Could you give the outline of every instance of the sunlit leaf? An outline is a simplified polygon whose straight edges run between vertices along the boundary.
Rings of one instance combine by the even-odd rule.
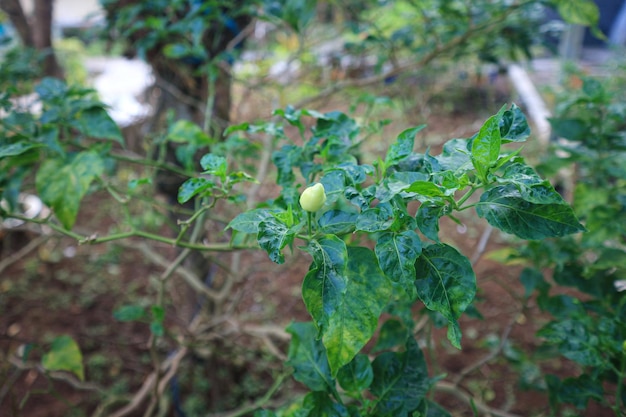
[[[82,362],[83,358],[79,346],[70,336],[64,335],[55,338],[52,343],[48,352],[43,355],[42,360],[42,365],[46,370],[53,371],[67,371],[76,375],[80,380],[84,380],[84,367]]]
[[[391,283],[378,266],[375,255],[371,250],[360,247],[348,247],[337,237],[332,236],[310,243],[306,250],[313,256],[314,261],[303,282],[302,295],[308,310],[316,322],[327,350],[332,374],[335,375],[341,367],[350,362],[371,338],[377,326],[378,319],[391,293]]]
[[[59,220],[66,229],[71,229],[75,222],[81,200],[86,195],[93,180],[104,172],[104,164],[99,155],[94,152],[86,151],[78,154],[69,161],[58,159],[45,160],[36,174],[36,187],[43,201],[52,208]]]

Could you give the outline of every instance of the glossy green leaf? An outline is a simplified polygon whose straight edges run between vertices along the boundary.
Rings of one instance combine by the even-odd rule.
[[[72,337],[66,335],[55,338],[52,343],[48,352],[42,356],[42,365],[46,370],[53,371],[66,371],[75,374],[80,380],[84,380],[84,367],[82,362],[83,358],[79,346]]]
[[[199,178],[191,178],[184,182],[180,187],[178,193],[178,201],[181,205],[185,203],[197,195],[207,195],[212,189],[216,184],[210,180],[206,178],[201,177]]]
[[[388,168],[406,158],[413,152],[415,136],[420,131],[426,127],[426,125],[421,125],[416,127],[407,129],[400,133],[394,143],[389,148],[385,160],[385,167]]]
[[[226,158],[210,153],[205,155],[201,158],[200,163],[201,167],[205,170],[205,174],[215,175],[223,179],[225,178],[227,170],[227,163]]]
[[[375,345],[372,352],[377,352],[392,349],[402,345],[406,342],[409,332],[408,328],[399,320],[393,319],[388,319],[381,327],[376,345]]]
[[[432,158],[439,164],[439,170],[458,172],[465,172],[469,171],[473,168],[468,147],[471,142],[466,139],[452,139],[445,143],[441,154]]]
[[[346,233],[355,228],[355,225],[358,214],[357,213],[347,212],[340,210],[328,210],[319,217],[318,224],[323,233],[334,234]]]
[[[531,132],[525,116],[521,110],[517,105],[512,104],[510,109],[506,110],[503,114],[500,124],[500,134],[502,139],[502,143],[513,142],[521,142],[527,139]]]
[[[369,387],[373,380],[373,372],[370,361],[367,355],[361,354],[357,354],[351,362],[341,368],[337,375],[337,381],[342,388],[348,392],[359,393]]]
[[[416,214],[417,227],[427,238],[439,243],[439,219],[445,214],[447,209],[446,206],[421,204]]]
[[[113,312],[113,316],[115,320],[122,322],[135,321],[140,320],[144,318],[146,314],[144,307],[137,305],[126,305],[117,309]]]
[[[408,230],[400,233],[387,232],[380,235],[375,246],[375,252],[378,259],[379,265],[387,277],[399,284],[407,293],[410,298],[414,299],[416,295],[414,282],[416,278],[415,263],[421,252],[422,248],[421,242],[418,235],[412,230]]]
[[[470,262],[465,256],[461,254],[454,248],[445,244],[434,244],[423,249],[422,253],[415,265],[417,279],[415,283],[418,295],[428,309],[441,313],[449,321],[448,332],[448,338],[455,347],[460,348],[461,333],[457,320],[472,302],[476,292],[476,278]]]
[[[0,145],[0,158],[3,158],[12,156],[16,156],[24,153],[35,148],[43,146],[43,145],[31,143],[21,142],[5,145]]]
[[[378,356],[372,364],[374,379],[369,390],[377,397],[374,415],[378,417],[409,417],[413,411],[418,408],[430,386],[426,364],[422,353],[414,339],[410,336],[406,343],[406,352],[385,352]]]
[[[557,237],[580,232],[585,230],[576,217],[571,207],[566,204],[536,204],[525,200],[515,185],[511,184],[492,188],[483,194],[476,208],[478,215],[484,218],[493,226],[505,232],[513,234],[523,239],[542,239],[548,237]]]
[[[317,325],[328,353],[328,357],[333,376],[343,366],[351,361],[370,339],[376,329],[378,320],[391,294],[391,282],[379,268],[375,255],[371,250],[360,247],[346,247],[343,242],[334,235],[317,241],[312,241],[306,249],[313,257],[314,261],[303,282],[302,295],[307,308]]]
[[[500,122],[505,108],[503,107],[498,114],[492,116],[485,122],[472,142],[471,157],[472,163],[480,178],[484,180],[491,167],[496,163],[500,154],[501,143]]]
[[[257,237],[259,245],[268,253],[270,259],[274,262],[278,264],[284,263],[284,256],[281,250],[287,245],[292,243],[295,237],[295,233],[283,222],[272,216],[273,217],[268,217],[259,223]]]
[[[452,417],[450,413],[449,413],[438,404],[435,403],[426,398],[425,398],[421,405],[420,403],[419,415],[425,417]]]
[[[388,204],[384,203],[373,208],[369,208],[360,213],[356,222],[356,230],[359,230],[367,232],[375,232],[388,230],[394,222],[395,218],[391,208]]]
[[[549,181],[543,179],[537,174],[533,168],[525,164],[519,163],[514,163],[507,166],[501,178],[497,181],[504,184],[512,184],[518,189],[522,198],[526,201],[537,204],[567,204],[565,200],[556,191]]]
[[[82,133],[89,137],[101,139],[107,139],[115,141],[123,145],[124,143],[124,139],[120,129],[103,107],[95,106],[82,110],[77,114],[75,119],[70,122],[71,125]]]
[[[99,155],[94,152],[86,151],[78,154],[68,162],[58,159],[51,159],[43,162],[36,176],[36,187],[44,203],[51,207],[62,225],[69,230],[74,225],[81,200],[86,194],[92,181],[104,172],[104,164]]]
[[[345,406],[335,402],[324,392],[310,392],[305,397],[303,401],[303,408],[309,412],[303,416],[310,417],[352,417]]]
[[[326,350],[321,341],[317,337],[317,330],[314,324],[310,322],[294,322],[287,327],[286,331],[291,334],[291,341],[289,347],[287,365],[294,368],[294,378],[298,381],[304,384],[313,391],[319,391],[332,392],[335,388],[335,381],[331,376],[330,369],[326,355]]]
[[[253,234],[257,234],[259,230],[259,224],[265,220],[273,217],[273,214],[277,214],[278,210],[260,208],[262,209],[253,209],[242,213],[236,216],[226,227],[240,232]]]

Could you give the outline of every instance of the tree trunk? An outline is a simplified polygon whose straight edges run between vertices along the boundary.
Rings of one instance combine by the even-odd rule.
[[[29,23],[19,0],[0,0],[0,7],[8,16],[11,22],[15,28],[24,46],[34,48],[45,54],[42,69],[44,75],[63,78],[63,72],[56,59],[52,45],[52,24],[53,0],[35,0],[33,22]]]
[[[49,0],[35,0],[34,5],[34,20],[35,24],[33,36],[34,44],[35,48],[44,52],[43,71],[45,75],[61,78],[63,78],[63,73],[58,63],[53,49],[52,40],[53,1]]]
[[[0,0],[0,8],[6,13],[17,32],[24,45],[28,47],[35,47],[32,31],[19,0]]]

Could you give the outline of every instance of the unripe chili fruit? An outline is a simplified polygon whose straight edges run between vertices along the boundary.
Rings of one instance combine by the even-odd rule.
[[[622,346],[623,352],[625,352],[626,354],[626,340],[624,340]]]
[[[306,211],[311,212],[315,212],[321,209],[326,201],[326,196],[325,192],[324,187],[321,183],[317,183],[305,189],[302,193],[299,201],[302,208]]]

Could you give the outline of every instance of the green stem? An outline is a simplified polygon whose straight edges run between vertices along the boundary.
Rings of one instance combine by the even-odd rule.
[[[233,250],[256,249],[256,247],[244,246],[235,246],[227,242],[223,243],[215,243],[201,244],[185,241],[176,241],[176,239],[170,238],[140,230],[134,230],[123,232],[115,233],[105,236],[99,237],[95,234],[91,236],[85,236],[72,231],[65,229],[61,226],[45,219],[32,219],[16,214],[10,213],[5,216],[9,218],[14,218],[28,222],[47,226],[61,234],[73,238],[80,244],[97,244],[136,237],[142,238],[167,244],[177,247],[204,251],[229,252]]]
[[[308,234],[309,239],[313,238],[312,237],[312,214],[311,212],[307,212]]]
[[[461,206],[473,195],[476,190],[480,188],[481,187],[472,186],[469,191],[460,198],[456,203],[456,207],[455,207],[457,211],[461,211],[466,209],[468,208],[473,206],[471,205],[465,207]]]

